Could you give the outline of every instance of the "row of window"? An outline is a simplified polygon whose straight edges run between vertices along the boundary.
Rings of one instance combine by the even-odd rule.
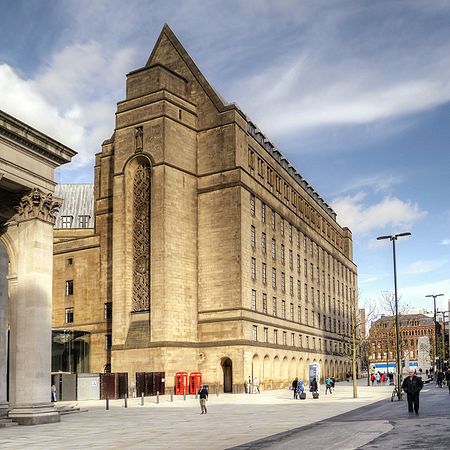
[[[108,302],[104,303],[104,320],[108,321],[112,320],[112,302]],[[74,323],[74,307],[67,307],[69,308],[65,308],[65,323],[68,324]]]
[[[79,215],[77,216],[78,220],[78,228],[88,228],[89,226],[90,216],[88,215]],[[65,215],[66,216],[61,216],[61,227],[64,228],[72,228],[74,220],[74,217]]]
[[[371,357],[372,360],[386,360],[388,357],[386,352],[383,353],[379,352],[377,353],[372,353],[370,357]],[[418,350],[409,350],[409,357],[414,359],[418,358]],[[393,352],[389,350],[389,359],[394,359],[395,356]]]
[[[323,343],[321,338],[311,337],[307,335],[297,334],[297,344],[296,341],[296,333],[289,333],[281,330],[281,334],[278,329],[273,329],[269,337],[269,329],[268,327],[261,327],[257,325],[252,325],[252,341],[261,341],[265,343],[281,344],[285,346],[289,345],[293,347],[297,346],[303,348],[322,351],[337,352],[342,353],[344,350],[349,351],[349,344],[325,339],[324,338]],[[262,328],[262,340],[259,334]]]
[[[278,313],[279,304],[276,297],[272,297],[271,307],[270,310],[272,316],[279,317],[314,327],[321,328],[325,331],[337,333],[345,333],[348,335],[350,332],[350,326],[348,322],[334,319],[320,312],[316,312],[305,307],[302,315],[302,305],[297,305],[295,316],[295,308],[293,303],[286,304],[286,300],[281,300],[281,305],[280,316]],[[262,293],[261,312],[264,314],[269,314],[268,298],[266,293]],[[251,290],[251,308],[253,311],[257,311],[257,295],[256,290]]]
[[[306,257],[308,252],[317,262],[322,263],[323,268],[328,267],[328,272],[331,272],[347,282],[350,282],[354,287],[356,284],[356,275],[347,267],[335,258],[312,239],[303,234],[303,249]],[[290,222],[286,221],[280,216],[279,219],[280,227],[280,235],[284,240],[286,225],[287,225],[289,243],[293,244],[293,237],[295,233],[297,249],[301,247],[302,234],[299,229],[295,228]],[[274,210],[267,207],[262,201],[261,203],[261,222],[266,225],[266,210],[270,209],[270,222],[272,230],[275,232],[276,228],[276,219],[277,215]],[[256,217],[256,199],[254,194],[250,194],[250,212],[252,216]],[[251,240],[252,246],[256,248],[256,229],[255,225],[251,225]],[[266,248],[266,233],[262,232],[262,246]]]
[[[257,171],[258,177],[262,180],[266,180],[268,188],[273,194],[278,195],[285,204],[290,205],[297,215],[302,218],[326,238],[340,249],[343,249],[343,238],[328,221],[326,218],[313,207],[283,178],[263,159],[256,153],[253,149],[249,148],[248,159],[248,165],[252,174],[255,175],[255,156],[257,160]]]

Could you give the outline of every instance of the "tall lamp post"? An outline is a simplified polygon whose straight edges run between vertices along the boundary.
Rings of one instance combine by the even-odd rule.
[[[435,342],[435,366],[434,368],[436,373],[436,369],[440,369],[440,360],[438,354],[438,338],[437,327],[436,306],[436,298],[440,296],[443,296],[445,294],[431,294],[424,296],[427,297],[432,297],[434,302],[434,316]]]
[[[401,400],[401,369],[400,354],[401,350],[400,345],[400,335],[398,315],[398,300],[397,281],[396,260],[395,241],[400,237],[404,237],[412,235],[410,232],[398,233],[400,234],[380,236],[376,240],[383,240],[388,239],[392,242],[393,246],[393,261],[394,283],[395,312],[396,341],[396,367],[398,400]]]

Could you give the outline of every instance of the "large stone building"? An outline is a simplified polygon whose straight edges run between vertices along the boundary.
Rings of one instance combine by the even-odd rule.
[[[55,233],[54,258],[55,265],[53,327],[83,338],[89,349],[88,364],[90,372],[127,372],[130,386],[134,383],[136,372],[165,372],[166,386],[172,386],[176,371],[201,371],[205,381],[228,392],[239,389],[248,376],[258,377],[267,389],[285,385],[295,376],[307,378],[308,363],[320,362],[322,374],[340,377],[350,369],[350,361],[344,357],[347,344],[343,336],[349,333],[350,308],[357,308],[357,271],[352,259],[352,234],[337,223],[334,211],[236,105],[225,103],[206,80],[170,29],[165,25],[145,66],[127,75],[126,99],[118,103],[115,130],[96,156],[93,217],[78,219],[90,213],[76,211],[77,200]],[[79,187],[61,187],[73,200],[82,195]]]

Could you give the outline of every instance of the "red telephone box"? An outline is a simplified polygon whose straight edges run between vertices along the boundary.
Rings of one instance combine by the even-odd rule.
[[[188,387],[187,383],[188,381],[188,376],[187,372],[177,372],[175,376],[175,395],[181,395],[185,393],[187,393]]]
[[[191,395],[195,395],[198,391],[202,382],[202,373],[200,372],[191,372],[189,376],[189,392]]]

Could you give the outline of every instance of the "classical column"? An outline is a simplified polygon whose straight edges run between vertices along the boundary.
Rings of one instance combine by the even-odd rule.
[[[9,407],[7,401],[7,346],[8,324],[8,288],[7,283],[8,259],[6,250],[0,242],[0,419],[7,416]]]
[[[14,290],[10,292],[11,298],[10,365],[10,408],[9,417],[17,422],[29,425],[60,421],[59,415],[51,401],[51,321],[54,214],[60,205],[52,200],[52,194],[45,194],[35,187],[31,193],[22,197],[15,219],[17,223],[17,281]]]

